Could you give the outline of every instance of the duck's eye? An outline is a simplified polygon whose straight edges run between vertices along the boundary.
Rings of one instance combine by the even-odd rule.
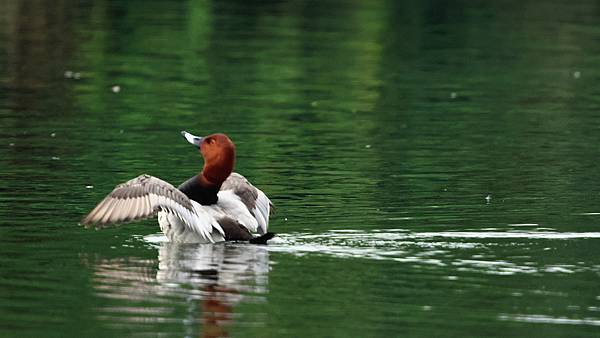
[[[213,144],[214,143],[214,139],[213,138],[210,138],[206,139],[206,142],[209,144]]]

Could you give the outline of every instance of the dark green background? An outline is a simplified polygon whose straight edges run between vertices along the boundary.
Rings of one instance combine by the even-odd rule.
[[[600,336],[600,161],[600,5],[594,1],[264,1],[10,1],[0,1],[0,337],[42,336],[103,337],[125,336],[350,337],[396,336],[551,337]],[[266,192],[278,208],[270,229],[280,234],[270,247],[231,245],[177,247],[161,241],[155,219],[103,231],[85,230],[77,222],[117,184],[145,172],[178,184],[201,169],[201,157],[178,134],[184,129],[196,134],[225,132],[237,143],[237,170]]]

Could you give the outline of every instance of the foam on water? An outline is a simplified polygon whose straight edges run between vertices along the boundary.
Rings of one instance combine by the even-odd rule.
[[[592,318],[583,318],[579,319],[562,317],[554,317],[545,315],[533,314],[528,315],[524,314],[502,314],[498,316],[498,319],[505,321],[511,321],[531,323],[552,324],[580,325],[600,326],[600,319]]]

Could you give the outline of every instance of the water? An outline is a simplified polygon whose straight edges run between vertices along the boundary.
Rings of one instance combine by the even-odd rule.
[[[600,321],[600,166],[597,162],[600,126],[598,81],[600,77],[600,7],[593,1],[557,2],[388,1],[259,3],[237,2],[4,1],[0,3],[0,280],[0,336],[209,336],[358,336],[498,336],[562,337],[598,336]],[[237,169],[269,195],[277,209],[270,228],[280,235],[268,247],[231,244],[177,246],[164,241],[154,220],[98,231],[82,229],[77,222],[118,183],[147,172],[178,185],[201,168],[200,156],[178,135],[183,128],[197,134],[225,131],[238,144]]]

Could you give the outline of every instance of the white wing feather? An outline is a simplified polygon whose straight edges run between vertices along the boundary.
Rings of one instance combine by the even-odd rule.
[[[197,233],[209,241],[213,241],[211,234],[214,228],[224,235],[223,230],[213,217],[202,208],[195,207],[186,195],[165,181],[149,175],[141,175],[123,184],[119,185],[96,206],[83,220],[81,224],[90,225],[94,224],[98,227],[103,227],[107,225],[141,220],[155,216],[160,211],[164,211],[177,217],[188,229]]]
[[[237,200],[241,201],[256,223],[256,227],[252,221],[247,227],[250,231],[264,234],[267,232],[272,203],[264,193],[253,185],[243,176],[237,173],[232,173],[223,184],[220,192],[219,193],[219,201],[221,201],[221,193],[230,192],[235,196]]]
[[[234,192],[230,190],[222,190],[218,192],[218,199],[217,208],[210,208],[209,210],[214,213],[215,217],[219,218],[225,216],[232,218],[248,229],[251,232],[256,232],[258,227],[257,219],[251,214],[246,206]]]
[[[258,232],[261,234],[267,233],[269,221],[271,206],[271,202],[265,194],[261,190],[257,189],[258,193],[258,197],[256,201],[256,205],[253,211],[254,215],[257,216],[259,227]]]

